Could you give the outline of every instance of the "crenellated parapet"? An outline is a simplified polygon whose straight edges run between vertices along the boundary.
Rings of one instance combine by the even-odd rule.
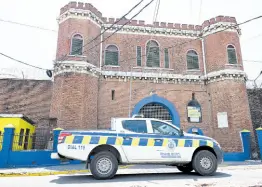
[[[218,16],[214,18],[212,18],[203,22],[202,27],[202,33],[204,36],[207,35],[223,30],[232,31],[236,31],[240,36],[241,32],[240,29],[238,25],[235,17],[223,16]]]
[[[117,21],[119,22],[113,27],[109,31],[113,32],[121,27],[125,24],[125,26],[118,32],[131,33],[141,33],[156,34],[170,36],[176,36],[197,37],[210,34],[216,32],[220,30],[226,29],[230,31],[236,32],[240,35],[240,30],[237,24],[235,17],[223,16],[218,16],[214,18],[204,21],[202,25],[182,24],[178,23],[156,22],[149,24],[142,20],[131,20],[127,19],[111,18],[103,17],[101,12],[90,3],[71,2],[66,5],[60,9],[60,15],[58,19],[59,23],[61,23],[66,20],[70,18],[83,19],[87,19],[91,20],[95,23],[100,27],[104,28],[108,28]]]
[[[96,9],[93,5],[89,3],[75,2],[69,2],[69,3],[60,9],[60,15],[64,14],[67,11],[71,9],[82,10],[88,10],[90,11],[100,18],[102,18],[102,13]]]

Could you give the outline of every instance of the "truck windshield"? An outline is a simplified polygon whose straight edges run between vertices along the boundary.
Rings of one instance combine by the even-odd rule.
[[[157,134],[166,135],[179,135],[179,131],[175,128],[163,122],[158,121],[154,121],[152,120],[151,122],[153,130],[153,133]]]

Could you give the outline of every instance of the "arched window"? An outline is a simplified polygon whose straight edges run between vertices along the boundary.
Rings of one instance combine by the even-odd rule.
[[[114,45],[109,45],[105,50],[105,65],[118,65],[119,59],[119,53],[118,48]]]
[[[228,63],[231,64],[237,64],[237,60],[235,47],[232,45],[228,45],[227,49],[228,59]]]
[[[146,65],[149,67],[160,67],[160,54],[159,50],[160,51],[158,43],[155,41],[151,40],[147,43],[146,50],[146,58],[147,56]]]
[[[197,51],[191,50],[187,52],[187,69],[190,70],[199,69],[199,63],[198,54],[195,52]]]
[[[83,51],[83,38],[80,34],[76,34],[72,37],[71,44],[71,49],[70,54],[73,55],[82,55]]]

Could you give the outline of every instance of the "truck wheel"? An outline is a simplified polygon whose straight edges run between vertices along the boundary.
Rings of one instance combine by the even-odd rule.
[[[177,169],[182,172],[185,173],[189,173],[194,170],[193,169],[193,168],[191,164],[186,164],[188,165],[178,166],[177,165]]]
[[[194,170],[200,175],[205,176],[212,176],[216,172],[218,164],[217,165],[217,160],[215,156],[212,152],[206,150],[202,150],[198,152],[197,152],[192,161]]]
[[[94,157],[91,161],[90,166],[90,170],[94,178],[99,180],[104,179],[110,179],[114,177],[118,169],[118,163],[117,159],[115,155],[108,151],[103,151],[94,155]]]

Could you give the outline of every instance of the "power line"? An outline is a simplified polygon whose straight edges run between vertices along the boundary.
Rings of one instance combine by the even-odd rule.
[[[200,21],[202,10],[202,2],[203,4],[202,0],[200,0],[200,8],[199,12],[198,23],[200,23]]]
[[[193,16],[192,17],[193,13],[191,12],[193,12],[192,8],[193,10],[193,4],[192,0],[190,0],[190,20],[192,20]]]
[[[0,55],[5,56],[5,57],[15,61],[23,64],[29,66],[39,69],[43,70],[47,70],[49,69],[45,69],[37,66],[32,65],[22,61],[16,59],[12,57],[0,52]]]
[[[173,45],[165,48],[168,49],[181,46],[185,44],[190,43],[194,41],[199,40],[205,37],[198,37],[195,39],[187,41],[174,45]],[[235,25],[235,27],[238,26],[242,25],[255,20],[258,19],[262,18],[262,14],[261,16],[258,16],[254,18],[252,18],[241,23]],[[125,60],[119,61],[119,63],[122,62],[136,59],[138,57],[144,57],[147,55],[140,55],[142,56],[138,56],[130,58]],[[209,35],[209,36],[217,33],[222,32],[229,29],[230,28],[226,28],[222,30],[220,30]],[[161,53],[161,50],[160,51]]]
[[[91,50],[100,44],[104,42],[111,37],[117,32],[120,30],[126,25],[133,19],[137,16],[146,8],[154,1],[156,0],[152,0],[147,4],[136,14],[131,18],[129,20],[129,21],[128,21],[115,31],[110,35],[100,42],[91,48],[84,51],[83,52],[83,53],[87,52]]]
[[[86,44],[82,46],[74,51],[72,52],[76,52],[81,49],[88,45],[94,41],[102,35],[108,30],[110,29],[116,24],[124,19],[125,19],[125,17],[129,14],[143,2],[145,0],[142,0],[134,6],[124,15],[118,20],[114,22],[111,26],[107,28],[93,39]],[[64,61],[63,57],[64,59],[67,55],[64,56],[64,58],[63,56],[61,61]]]
[[[133,68],[130,63],[130,69],[131,73],[130,84],[129,82],[130,86],[129,91],[130,91],[129,98],[129,110],[128,115],[130,118],[131,114],[131,108],[132,92],[132,81],[133,77],[132,76]],[[161,0],[158,0],[156,3],[156,5],[153,16],[153,25],[151,29],[152,31],[154,26],[155,26],[154,22],[156,22],[159,11],[160,3]],[[148,51],[149,49],[148,53],[148,55],[150,51],[150,47],[152,46],[150,46],[153,35],[152,35],[149,43],[149,47]]]
[[[154,24],[155,21],[156,23],[159,11],[160,4],[160,0],[159,0],[156,5],[153,17],[153,26],[151,27],[151,31],[152,31],[155,25]],[[149,43],[148,53],[146,55],[147,57],[145,58],[148,59],[149,53],[150,55],[151,42],[154,35],[152,34],[150,38]],[[147,61],[146,59],[146,63],[147,63]],[[147,52],[147,49],[146,50]]]
[[[120,30],[126,25],[133,19],[137,16],[146,8],[152,3],[154,3],[152,2],[156,0],[151,0],[150,2],[146,4],[143,8],[128,21],[115,31],[110,35],[100,42],[91,48],[84,51],[83,53],[87,52],[93,49],[100,44],[104,42],[111,37],[117,32]]]
[[[250,62],[257,62],[262,63],[262,59],[261,61],[259,60],[243,60],[241,61]]]
[[[241,42],[243,43],[247,42],[262,36],[262,33],[259,34],[254,36],[247,39]]]
[[[254,18],[252,18],[241,23],[235,25],[235,27],[245,24],[254,20],[262,18],[262,15]],[[187,43],[192,43],[190,42],[195,41],[203,38],[205,37],[197,37],[196,39],[185,42],[184,42],[180,45],[183,45]],[[221,30],[220,30],[213,33],[209,35],[209,36],[214,34],[222,32],[227,30],[230,28],[226,28]],[[174,45],[174,46],[167,47],[170,48],[177,46],[178,45]]]
[[[39,69],[44,70],[49,70],[47,69],[46,69],[32,65],[16,59],[12,57],[0,52],[1,55],[6,57],[10,59],[23,64],[29,66]],[[131,22],[129,21],[131,20],[141,13],[144,9],[150,5],[154,0],[150,0],[152,1],[150,2],[141,9],[141,10],[126,23],[119,29],[119,30],[123,28],[123,26],[125,26],[127,23]],[[129,14],[131,11],[141,4],[144,0],[141,0],[138,4],[133,7],[129,12],[122,17],[122,18],[126,16],[125,15]],[[107,39],[109,38],[117,32],[118,30],[116,31],[108,37],[101,42],[99,43],[95,46],[93,48],[102,43]],[[116,23],[120,21],[119,19],[118,21],[114,22]],[[92,48],[90,49],[89,50],[93,49]],[[111,26],[112,28],[112,25]]]
[[[45,28],[37,26],[25,24],[17,22],[6,20],[0,18],[0,21],[3,22],[14,24],[16,24],[22,26],[33,28],[40,29],[40,30],[44,30],[54,32],[58,33],[56,32],[58,31],[54,30]]]

